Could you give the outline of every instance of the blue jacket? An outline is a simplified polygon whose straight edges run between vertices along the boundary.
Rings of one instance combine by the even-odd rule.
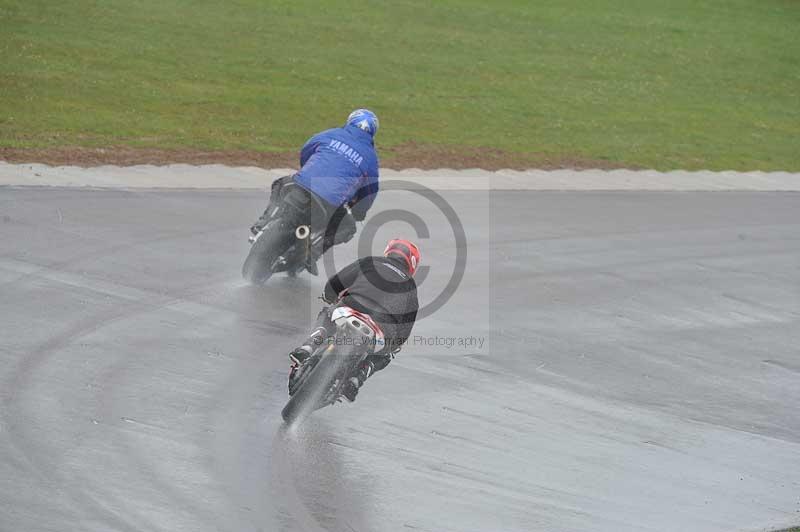
[[[352,203],[352,213],[356,219],[363,220],[372,204],[378,191],[379,163],[371,135],[355,126],[345,126],[324,131],[310,138],[302,148],[300,159],[301,168],[295,176],[295,182],[335,207]]]

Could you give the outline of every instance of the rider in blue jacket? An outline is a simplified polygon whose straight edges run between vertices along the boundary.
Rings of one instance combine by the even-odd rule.
[[[335,236],[327,239],[321,253],[330,246],[350,240],[356,232],[355,220],[363,221],[379,190],[379,161],[374,145],[374,138],[379,126],[378,117],[368,109],[358,109],[351,113],[343,127],[330,129],[316,134],[305,143],[300,154],[300,169],[296,174],[279,178],[272,184],[270,204],[250,230],[256,235],[269,220],[269,213],[279,200],[282,187],[289,182],[293,182],[320,199],[325,208],[329,226],[335,227]]]

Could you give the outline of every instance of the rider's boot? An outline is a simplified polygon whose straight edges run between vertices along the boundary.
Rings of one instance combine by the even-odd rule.
[[[271,186],[269,204],[263,213],[250,228],[250,230],[253,235],[257,235],[275,214],[280,203],[280,191],[284,185],[292,180],[292,176],[285,176],[275,180]]]
[[[263,229],[276,214],[278,212],[280,205],[274,201],[270,201],[267,207],[262,214],[253,224],[250,228],[251,233],[255,236]]]
[[[294,393],[299,377],[302,373],[303,366],[310,356],[311,352],[303,347],[298,347],[289,354],[290,362],[290,369],[288,383],[288,389],[290,397]]]
[[[342,391],[342,396],[350,402],[354,402],[360,388],[373,372],[374,370],[374,366],[372,362],[367,360],[363,360],[347,380],[344,385]]]
[[[280,201],[275,197],[273,197],[262,214],[254,223],[250,228],[250,230],[253,235],[257,235],[267,224],[272,219],[276,216],[281,207]]]
[[[253,235],[257,235],[263,228],[268,222],[270,217],[269,216],[270,208],[269,205],[262,215],[251,225],[250,230]]]
[[[302,373],[303,366],[310,356],[328,335],[327,328],[323,325],[317,327],[306,340],[303,344],[289,353],[290,365],[290,369],[288,386],[290,395],[294,394],[294,388],[297,383],[297,379]]]

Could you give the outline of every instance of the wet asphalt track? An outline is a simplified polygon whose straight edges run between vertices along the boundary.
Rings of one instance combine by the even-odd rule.
[[[0,188],[0,531],[235,531],[312,530],[375,531],[761,530],[800,522],[800,193],[446,192],[445,197],[461,216],[469,243],[464,283],[444,307],[417,325],[418,336],[388,369],[370,380],[356,404],[322,410],[296,431],[283,431],[278,414],[285,401],[286,351],[299,340],[318,309],[319,278],[276,278],[263,288],[247,287],[238,276],[246,249],[245,228],[264,200],[251,191],[107,191],[74,189]],[[453,265],[453,240],[441,215],[421,198],[409,195],[403,205],[430,222],[433,241],[423,242],[424,262],[432,268],[421,290],[426,303],[445,285]],[[336,254],[342,264],[356,255],[353,242]],[[474,344],[447,346],[448,338],[475,338]]]

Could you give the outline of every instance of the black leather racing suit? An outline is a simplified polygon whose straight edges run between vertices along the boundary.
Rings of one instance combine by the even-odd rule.
[[[405,261],[401,257],[389,257],[366,257],[352,263],[330,278],[325,286],[323,299],[330,304],[345,305],[370,316],[379,324],[384,333],[385,345],[382,350],[369,356],[368,360],[373,363],[375,372],[387,366],[392,357],[408,339],[414,325],[419,307],[417,295],[417,287],[413,278],[409,275]],[[329,336],[335,331],[330,318],[332,307],[322,309],[317,321],[318,330],[324,328]]]

